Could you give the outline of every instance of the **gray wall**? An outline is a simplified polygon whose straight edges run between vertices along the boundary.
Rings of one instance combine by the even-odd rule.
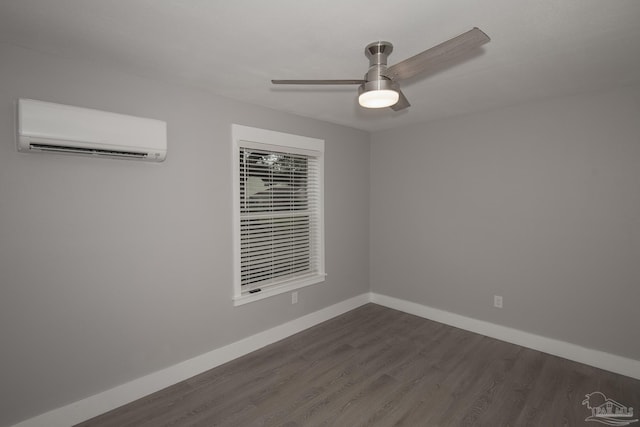
[[[637,337],[640,288],[640,90],[632,89],[565,98],[374,134],[371,149],[371,245],[370,276],[372,291],[444,310],[640,360],[640,342]],[[504,309],[493,309],[493,294],[504,296]]]
[[[124,74],[90,64],[70,61],[0,44],[0,398],[0,426],[4,426],[91,395],[368,291],[369,136],[362,132],[215,97],[200,90],[183,88]],[[326,139],[326,283],[299,290],[299,303],[291,306],[288,294],[237,307],[232,306],[231,127],[234,123]],[[162,164],[18,153],[14,145],[15,104],[19,96],[166,120],[168,124],[168,159]]]

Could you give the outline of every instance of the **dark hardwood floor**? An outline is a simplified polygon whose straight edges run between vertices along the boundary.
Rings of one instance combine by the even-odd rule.
[[[597,422],[584,422],[591,413],[582,403],[587,393],[599,391],[609,398],[634,409],[636,416],[640,408],[640,381],[448,326],[373,304],[369,304],[240,358],[76,426],[80,427],[239,426],[513,426],[603,426]]]

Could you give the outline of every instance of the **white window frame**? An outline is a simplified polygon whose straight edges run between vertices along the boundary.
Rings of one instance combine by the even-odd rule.
[[[233,266],[234,272],[233,295],[233,302],[235,306],[241,305],[325,281],[324,206],[324,140],[279,132],[234,124],[232,128],[233,218]],[[260,149],[313,156],[318,163],[318,189],[319,193],[317,231],[318,240],[315,247],[317,251],[316,261],[318,265],[318,272],[267,286],[255,293],[243,293],[241,287],[241,245],[240,241],[241,229],[240,184],[240,151],[241,147],[254,147]]]

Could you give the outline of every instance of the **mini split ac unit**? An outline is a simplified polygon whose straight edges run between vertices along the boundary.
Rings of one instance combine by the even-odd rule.
[[[167,149],[166,122],[96,110],[27,99],[18,99],[18,152],[47,152],[98,157],[132,159],[156,162],[164,161]]]

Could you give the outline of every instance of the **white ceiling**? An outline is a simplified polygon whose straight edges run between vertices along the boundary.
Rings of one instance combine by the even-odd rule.
[[[201,88],[222,96],[301,115],[372,131],[514,105],[554,96],[566,95],[634,84],[640,81],[640,1],[632,0],[226,0],[0,0],[0,41],[24,47],[92,62],[142,76]],[[315,87],[272,86],[269,79],[361,79],[369,66],[363,51],[368,43],[384,39],[395,44],[388,63],[391,65],[476,26],[493,38],[473,55],[455,64],[403,82],[402,87],[412,106],[402,112],[363,109],[357,105],[357,86]]]

